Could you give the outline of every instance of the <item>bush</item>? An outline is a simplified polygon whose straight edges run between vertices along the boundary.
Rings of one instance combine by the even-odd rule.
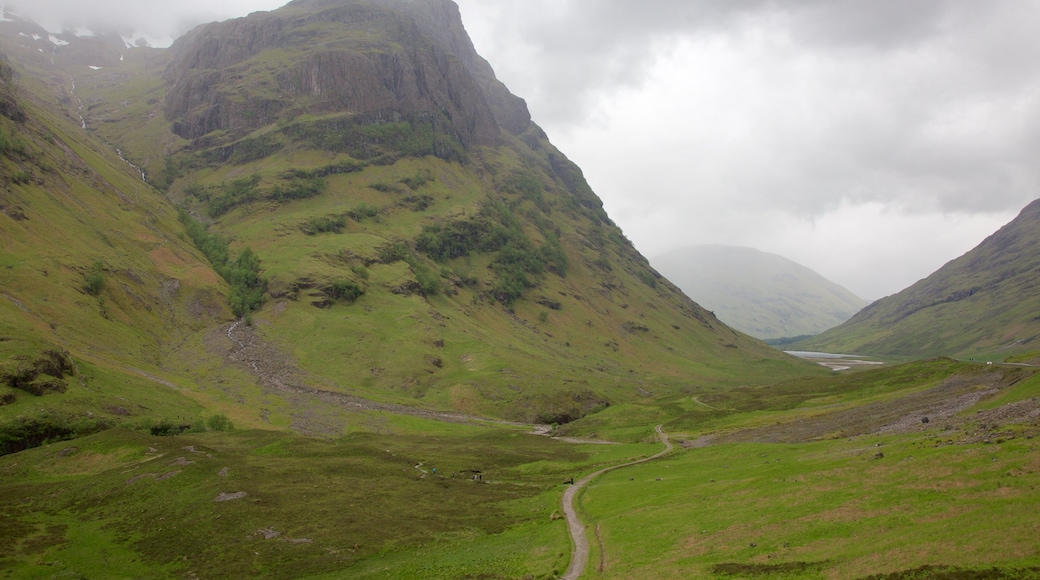
[[[185,226],[186,231],[198,248],[204,253],[216,272],[222,276],[231,286],[229,301],[232,311],[236,316],[243,317],[262,306],[266,289],[266,281],[260,277],[260,258],[249,248],[244,248],[235,260],[230,260],[228,242],[224,238],[210,233],[183,208],[179,212],[179,219]]]
[[[275,185],[267,197],[270,199],[280,202],[310,198],[319,195],[325,190],[327,183],[323,177],[313,177],[311,178],[293,178],[286,184],[281,184]]]
[[[352,272],[353,272],[362,279],[368,280],[370,274],[367,268],[363,265],[355,265],[351,267]]]
[[[93,296],[99,296],[105,287],[105,280],[103,270],[103,263],[97,260],[93,265],[90,271],[86,276],[83,290]]]
[[[383,264],[388,264],[404,260],[412,254],[402,242],[395,242],[379,247],[377,250],[378,261]]]
[[[435,180],[435,179],[431,172],[427,169],[420,169],[414,176],[402,178],[398,182],[405,185],[410,189],[414,191],[427,183]]]
[[[172,423],[164,419],[149,429],[150,433],[154,436],[173,436],[182,434],[184,432],[192,429],[192,425],[176,424]]]
[[[360,222],[366,218],[371,218],[377,216],[379,212],[379,208],[375,206],[370,206],[366,204],[362,203],[346,212],[346,215],[355,221]]]
[[[342,300],[349,303],[354,301],[359,297],[364,294],[364,290],[360,286],[353,282],[348,280],[336,280],[330,287],[325,290],[326,295],[335,300]]]
[[[330,215],[318,217],[313,217],[301,226],[301,230],[308,235],[315,235],[319,233],[340,233],[346,225],[346,217],[342,214],[338,215]]]
[[[233,428],[233,423],[225,415],[217,414],[209,418],[206,423],[207,428],[211,431],[231,431]]]
[[[47,416],[32,418],[21,417],[0,426],[0,455],[14,453],[52,442],[72,439],[92,434],[112,427],[114,424],[104,419],[52,414]]]

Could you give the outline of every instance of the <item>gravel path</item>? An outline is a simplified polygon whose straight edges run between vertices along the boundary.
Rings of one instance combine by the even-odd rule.
[[[655,429],[661,441],[665,447],[662,451],[650,457],[622,464],[601,469],[586,476],[567,489],[563,496],[562,504],[569,530],[574,546],[569,566],[566,572],[561,578],[565,580],[575,580],[583,574],[587,566],[589,554],[589,545],[584,526],[579,519],[574,506],[574,499],[580,490],[598,476],[606,472],[646,462],[661,457],[674,449],[667,436],[662,430],[662,426],[658,425]]]

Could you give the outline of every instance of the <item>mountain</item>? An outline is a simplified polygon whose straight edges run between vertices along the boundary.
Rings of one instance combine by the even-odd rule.
[[[1017,217],[963,256],[949,262],[933,274],[896,294],[877,301],[864,309],[843,325],[796,345],[800,349],[909,357],[945,356],[998,358],[1040,350],[1040,240],[1040,199],[1026,206]]]
[[[847,320],[867,303],[846,289],[826,279],[810,269],[780,256],[750,248],[719,245],[701,245],[673,250],[652,260],[652,265],[699,304],[712,311],[727,325],[757,338],[770,339],[818,334]]]
[[[6,67],[3,227],[7,273],[3,316],[6,417],[38,415],[24,382],[60,380],[64,386],[44,399],[72,414],[90,413],[95,428],[131,421],[179,421],[225,412],[244,425],[291,427],[307,434],[338,436],[354,421],[349,413],[330,412],[323,396],[373,409],[460,413],[563,424],[615,404],[674,392],[692,378],[719,385],[805,371],[805,365],[729,328],[654,271],[609,218],[579,169],[549,142],[520,99],[507,90],[473,48],[453,2],[297,0],[278,10],[198,27],[166,49],[134,47],[117,35],[56,35],[14,18],[0,22]],[[96,381],[149,386],[92,399],[85,373],[45,374],[50,354],[81,368],[97,367]],[[133,404],[140,396],[171,400],[160,404]]]

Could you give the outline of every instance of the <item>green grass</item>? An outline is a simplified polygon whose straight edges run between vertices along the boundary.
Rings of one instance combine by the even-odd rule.
[[[959,445],[936,447],[932,436],[873,437],[795,445],[738,444],[690,450],[661,461],[608,474],[583,496],[582,506],[593,528],[597,527],[605,549],[590,560],[603,563],[603,573],[589,574],[590,578],[707,576],[712,567],[725,564],[762,565],[809,562],[818,572],[793,574],[789,577],[848,578],[931,565],[1023,567],[1040,565],[1035,540],[1037,520],[1030,506],[1040,500],[1034,444],[1024,439],[999,445]],[[884,451],[883,459],[873,459],[878,450]]]
[[[273,578],[320,577],[400,577],[420,573],[446,578],[474,574],[542,576],[568,559],[563,520],[553,520],[563,482],[575,473],[647,453],[647,446],[579,446],[508,429],[411,421],[396,435],[355,432],[340,440],[325,442],[267,430],[160,437],[119,429],[0,458],[0,508],[5,524],[0,529],[0,541],[13,548],[0,556],[0,576],[47,577],[56,573],[131,578],[147,566],[152,577],[178,577],[200,570],[230,578],[254,572]],[[220,493],[243,491],[249,495],[232,501],[214,502]],[[257,530],[279,531],[280,536],[266,540]],[[481,482],[470,479],[479,471]]]

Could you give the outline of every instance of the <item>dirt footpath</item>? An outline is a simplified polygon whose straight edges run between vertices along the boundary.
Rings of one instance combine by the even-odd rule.
[[[574,506],[574,499],[580,490],[601,474],[610,471],[650,461],[659,458],[674,449],[667,436],[662,430],[662,426],[658,425],[655,429],[665,449],[650,457],[619,465],[604,468],[585,476],[565,491],[562,501],[562,504],[569,530],[574,546],[569,566],[566,572],[561,578],[565,580],[575,580],[583,574],[587,566],[589,554],[589,545],[584,526],[579,519]]]

